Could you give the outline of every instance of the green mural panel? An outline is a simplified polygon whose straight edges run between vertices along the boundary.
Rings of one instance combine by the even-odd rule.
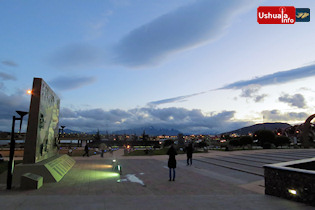
[[[59,110],[60,104],[60,99],[47,84],[43,79],[39,78],[34,78],[33,85],[29,116],[27,134],[25,143],[24,162],[26,164],[39,162],[58,154],[58,149],[57,145],[58,137]]]

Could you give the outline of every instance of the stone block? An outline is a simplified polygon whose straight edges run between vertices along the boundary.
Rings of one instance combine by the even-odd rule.
[[[21,189],[25,190],[29,190],[38,189],[43,186],[43,177],[35,174],[30,173],[26,173],[21,176]]]

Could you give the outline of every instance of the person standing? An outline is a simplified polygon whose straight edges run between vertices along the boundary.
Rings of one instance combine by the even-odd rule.
[[[71,156],[72,156],[72,153],[73,151],[70,145],[68,148],[68,155]]]
[[[104,152],[107,147],[106,144],[102,143],[99,145],[99,149],[101,150],[101,154],[100,152],[102,159],[104,156]]]
[[[172,142],[171,146],[167,152],[167,155],[169,155],[168,163],[169,171],[169,181],[175,181],[175,172],[176,164],[176,160],[175,156],[177,155],[176,148],[175,150],[174,146]]]
[[[85,150],[84,148],[85,152],[83,155],[83,158],[86,154],[89,158],[89,148],[87,143],[85,146]]]
[[[187,166],[190,165],[192,165],[192,158],[193,148],[192,143],[189,143],[188,147],[186,148],[187,158]]]

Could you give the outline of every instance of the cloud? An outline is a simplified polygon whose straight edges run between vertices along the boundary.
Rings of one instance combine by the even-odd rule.
[[[261,86],[259,85],[248,85],[250,86],[243,87],[242,90],[240,97],[243,97],[249,99],[253,99],[255,103],[263,101],[263,99],[268,95],[264,94],[260,95],[258,93],[261,88]]]
[[[302,87],[298,89],[298,92],[304,91],[311,92],[315,93],[315,91],[308,87]]]
[[[77,111],[77,114],[82,117],[85,118],[99,120],[104,120],[109,122],[112,123],[122,122],[124,118],[130,117],[130,115],[128,112],[118,109],[107,111],[103,111],[105,110],[98,108],[100,109],[83,110]]]
[[[200,95],[205,93],[207,92],[201,92],[199,93],[198,93],[187,95],[171,98],[155,101],[150,102],[146,105],[153,106],[169,103],[180,102],[186,101],[185,100],[185,99],[195,96]]]
[[[81,68],[99,66],[105,64],[106,54],[104,50],[86,43],[81,43],[79,44],[72,44],[65,47],[54,52],[52,56],[48,58],[48,62],[52,65],[57,67],[68,68]]]
[[[12,119],[13,115],[18,116],[16,112],[17,110],[22,111],[29,111],[29,107],[30,103],[29,97],[25,97],[25,93],[21,91],[14,93],[16,94],[8,95],[4,92],[0,91],[0,131],[10,131],[12,123]],[[25,128],[27,124],[28,114],[23,120],[23,128]]]
[[[309,115],[310,114],[308,114],[304,112],[292,112],[282,113],[278,110],[273,110],[269,111],[265,110],[266,111],[262,111],[262,115],[264,116],[264,120],[267,121],[277,122],[284,121],[305,121]]]
[[[100,47],[93,46],[87,43],[73,44],[58,50],[48,59],[50,64],[54,66],[66,68],[74,68],[97,66],[97,67],[110,64],[116,64],[134,67],[153,65],[157,64],[171,54],[207,43],[219,38],[237,15],[254,5],[251,0],[227,0],[223,1],[219,0],[197,0],[193,3],[179,8],[163,15],[139,27],[134,29],[127,34],[108,50]],[[98,22],[94,26],[96,38],[105,23],[106,17],[103,22]]]
[[[144,66],[157,64],[159,62],[170,54],[197,46],[214,40],[221,36],[226,28],[230,25],[235,16],[253,4],[252,1],[246,0],[237,1],[233,0],[211,0],[197,0],[192,4],[181,7],[173,11],[163,15],[131,31],[119,41],[119,42],[113,49],[115,56],[114,63],[135,67],[138,66]]]
[[[66,108],[62,108],[60,111],[60,117],[65,119],[68,118],[77,118],[78,116],[75,111],[70,110],[72,109]]]
[[[263,95],[259,95],[255,96],[254,100],[256,103],[261,102],[265,99],[264,98],[268,96],[267,94],[261,94]]]
[[[16,67],[19,65],[13,61],[7,60],[5,60],[1,62],[2,64],[7,66]]]
[[[291,96],[287,94],[285,94],[277,99],[279,99],[279,101],[287,103],[291,106],[299,108],[305,108],[306,106],[306,102],[304,96],[301,94],[295,94]]]
[[[258,85],[262,86],[271,85],[281,84],[304,78],[315,76],[315,65],[308,65],[310,66],[306,66],[293,69],[285,71],[275,72],[277,73],[267,75],[253,79],[249,80],[239,81],[229,84],[218,89],[218,90],[223,89],[238,89],[243,88],[250,85]]]
[[[95,82],[97,78],[93,77],[89,77],[85,76],[86,77],[72,76],[60,76],[50,81],[49,84],[56,89],[61,90],[70,90],[80,88],[84,86],[89,85]]]
[[[14,81],[18,79],[14,76],[3,72],[0,72],[0,79],[5,80],[13,80]]]
[[[256,95],[256,93],[262,88],[258,85],[249,85],[249,86],[242,88],[242,92],[240,96],[240,97],[251,98],[255,95]]]
[[[103,131],[107,130],[110,131],[151,126],[158,128],[176,129],[186,133],[218,133],[235,129],[248,125],[250,122],[238,121],[234,121],[233,119],[235,112],[233,111],[223,111],[219,113],[212,113],[208,115],[203,114],[200,109],[187,110],[189,109],[172,107],[168,108],[158,109],[151,107],[144,108],[138,108],[127,110],[127,111],[118,109],[106,111],[102,109],[92,109],[72,111],[69,109],[62,109],[61,114],[61,123],[74,130],[93,131],[99,129]],[[69,112],[71,114],[65,114],[65,112]]]
[[[220,88],[208,90],[203,92],[187,95],[161,100],[159,102],[170,103],[177,101],[176,99],[186,98],[187,96],[192,97],[192,96],[207,93],[211,91],[223,90],[228,89],[242,89],[241,97],[254,97],[254,102],[259,102],[263,100],[267,96],[266,94],[258,95],[254,95],[261,87],[271,85],[276,85],[286,83],[300,79],[311,77],[315,76],[315,65],[306,66],[284,71],[276,72],[276,73],[263,76],[255,78],[256,79],[238,81],[224,86]],[[157,102],[156,105],[160,105]]]

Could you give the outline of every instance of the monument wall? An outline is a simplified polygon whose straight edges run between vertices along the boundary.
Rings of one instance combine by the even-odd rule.
[[[42,161],[46,159],[54,156],[58,154],[58,148],[57,146],[59,127],[58,128],[59,119],[60,99],[42,78],[34,78],[33,83],[32,95],[31,100],[30,106],[28,123],[27,132],[25,143],[23,163],[26,164],[36,163]]]

